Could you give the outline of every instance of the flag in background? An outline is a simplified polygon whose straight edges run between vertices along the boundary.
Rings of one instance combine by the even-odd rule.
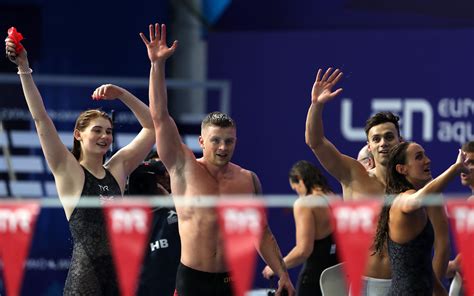
[[[218,21],[218,20],[225,10],[229,5],[231,2],[231,0],[203,0],[202,3],[202,12],[207,21],[211,24],[213,24]]]

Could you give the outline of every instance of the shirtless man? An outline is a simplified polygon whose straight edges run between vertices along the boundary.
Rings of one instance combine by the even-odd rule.
[[[374,159],[372,153],[368,150],[368,146],[366,143],[361,149],[358,154],[357,159],[366,169],[366,170],[370,170],[374,168],[375,166],[375,164]]]
[[[402,141],[399,130],[398,117],[389,112],[381,112],[374,115],[367,120],[365,128],[368,149],[374,157],[375,165],[374,169],[366,170],[362,164],[353,158],[343,154],[325,137],[323,128],[322,115],[324,104],[333,99],[342,92],[342,87],[332,92],[332,89],[342,77],[342,73],[338,68],[334,71],[330,68],[323,74],[321,69],[319,69],[312,91],[312,98],[307,117],[306,126],[306,142],[327,171],[340,182],[343,190],[343,196],[345,200],[356,200],[371,197],[382,197],[385,192],[386,165],[388,160],[388,153],[391,148]],[[444,275],[449,257],[448,221],[442,207],[434,207],[427,209],[434,226],[436,238],[435,247],[435,257],[433,261],[433,267],[438,279],[438,287],[442,289],[439,281]],[[363,295],[386,295],[390,286],[391,270],[388,256],[373,255],[369,257],[365,274]],[[441,291],[436,295],[445,295]]]
[[[200,196],[211,196],[241,194],[255,195],[261,192],[260,180],[254,173],[230,162],[236,143],[236,126],[230,117],[220,112],[214,112],[208,115],[202,123],[199,143],[203,151],[203,158],[196,159],[192,151],[182,143],[176,124],[168,112],[165,79],[165,62],[173,54],[177,47],[176,40],[170,48],[166,43],[166,27],[162,25],[160,34],[159,24],[149,26],[150,41],[141,33],[140,35],[147,48],[149,58],[151,62],[150,83],[150,110],[156,130],[158,153],[170,175],[172,192],[175,196],[183,197],[185,201],[198,200]],[[177,275],[177,291],[179,296],[198,295],[232,295],[229,276],[223,252],[223,242],[219,232],[215,208],[187,207],[177,204],[178,223],[181,240],[181,260]],[[279,277],[277,296],[285,289],[292,296],[295,292],[278,246],[268,226],[265,224],[261,240],[256,247],[261,256]]]

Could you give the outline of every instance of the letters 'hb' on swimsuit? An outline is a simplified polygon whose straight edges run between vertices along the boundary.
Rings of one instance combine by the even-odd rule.
[[[71,262],[64,289],[64,295],[119,295],[115,270],[108,240],[104,216],[101,208],[87,208],[81,207],[81,199],[69,219],[69,226],[73,240],[73,252]],[[102,201],[110,200],[116,197],[121,197],[121,191],[119,185],[109,171],[106,170],[106,176],[102,179],[97,179],[84,168],[85,180],[81,196],[94,197],[98,198]]]
[[[140,275],[137,296],[169,296],[173,294],[176,286],[176,276],[179,263],[180,262],[181,246],[178,227],[178,219],[175,209],[160,208],[153,211],[153,220],[152,229]]]

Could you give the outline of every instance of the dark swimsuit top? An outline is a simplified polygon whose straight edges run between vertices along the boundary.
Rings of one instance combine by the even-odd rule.
[[[429,218],[424,228],[417,237],[407,243],[399,244],[388,238],[388,251],[392,268],[392,283],[390,289],[389,295],[432,295],[433,287],[433,279],[432,258],[431,253],[434,240],[434,232]]]

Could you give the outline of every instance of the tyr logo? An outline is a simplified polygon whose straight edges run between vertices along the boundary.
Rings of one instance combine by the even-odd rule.
[[[236,232],[241,233],[249,231],[253,233],[258,233],[261,229],[260,225],[261,223],[261,215],[259,211],[255,209],[250,208],[246,209],[240,209],[230,208],[224,210],[224,220],[226,232]]]
[[[144,210],[135,208],[135,209],[126,210],[124,209],[111,209],[112,227],[114,232],[124,232],[128,233],[133,232],[138,232],[145,233],[147,230],[147,216]]]
[[[172,210],[169,210],[167,218],[168,225],[169,224],[177,223],[178,221],[178,219],[176,211]]]
[[[373,228],[373,224],[374,212],[370,207],[365,206],[355,207],[357,208],[345,207],[335,208],[335,218],[337,219],[338,225],[339,230],[345,232],[357,232],[362,231],[367,232],[371,232]]]
[[[108,185],[105,185],[103,186],[99,184],[98,185],[101,192],[105,191],[109,191]]]
[[[470,233],[474,232],[474,209],[467,207],[460,207],[462,206],[458,207],[453,210],[454,216],[454,218],[456,222],[456,230],[459,232],[465,232]]]
[[[18,231],[21,231],[28,234],[31,230],[31,226],[32,218],[33,214],[28,210],[24,209],[18,209],[14,210],[8,209],[0,209],[0,233],[4,233],[8,232],[15,233]]]

